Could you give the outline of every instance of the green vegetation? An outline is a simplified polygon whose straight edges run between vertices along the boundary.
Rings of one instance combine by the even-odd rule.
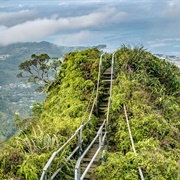
[[[89,100],[91,96],[91,93],[97,81],[99,58],[101,53],[98,49],[94,48],[78,52],[72,52],[64,56],[64,60],[61,66],[59,73],[54,82],[46,88],[47,94],[46,100],[43,104],[35,103],[33,110],[34,116],[21,120],[17,115],[16,120],[17,125],[21,130],[18,136],[13,137],[4,147],[4,149],[0,156],[0,179],[12,178],[29,179],[39,179],[44,165],[53,152],[59,148],[75,131],[82,122],[82,118],[86,109]],[[67,147],[54,162],[54,167],[56,167],[60,164],[63,165],[63,178],[67,179],[73,172],[66,164],[63,156],[67,154],[73,146],[71,143],[71,147]],[[89,136],[95,132],[93,126],[96,122],[95,114],[92,120],[92,124],[89,125],[86,131],[86,137],[84,137],[84,141],[89,141]],[[72,167],[73,161],[68,164]]]
[[[169,179],[173,180],[178,179],[178,165],[180,157],[180,95],[180,70],[176,67],[168,62],[160,60],[142,48],[135,48],[131,50],[130,48],[123,46],[122,48],[116,51],[115,65],[116,79],[113,85],[113,92],[111,112],[110,129],[110,150],[107,154],[107,158],[103,165],[97,168],[95,173],[96,179],[123,179],[139,179],[138,166],[140,166],[143,172],[145,179],[157,180],[164,180]],[[125,104],[127,108],[128,116],[137,153],[133,153],[129,136],[123,108],[123,104]]]
[[[22,70],[24,70],[19,73],[18,73],[17,77],[23,77],[23,72],[25,72],[26,73],[28,78],[28,82],[31,82],[39,84],[39,83],[43,83],[43,87],[42,85],[38,87],[38,89],[40,92],[44,90],[47,85],[51,83],[53,77],[56,78],[58,72],[58,68],[60,68],[61,62],[61,60],[59,59],[50,59],[49,55],[48,54],[44,54],[38,55],[32,54],[30,60],[27,60],[19,65],[19,69]]]
[[[178,165],[180,157],[180,73],[180,69],[166,61],[161,60],[151,54],[142,48],[130,48],[123,46],[115,53],[115,79],[113,83],[113,88],[112,105],[110,111],[109,136],[109,150],[106,155],[105,160],[95,171],[94,175],[95,179],[139,180],[138,165],[142,169],[145,179],[151,180],[174,180],[178,179]],[[39,179],[44,165],[53,152],[59,148],[75,131],[82,122],[84,114],[94,86],[97,80],[99,58],[102,52],[95,48],[76,52],[72,52],[64,56],[64,60],[54,81],[46,88],[47,96],[43,103],[35,103],[33,109],[33,116],[23,120],[17,115],[15,118],[16,124],[20,129],[19,134],[6,143],[0,157],[0,179],[20,178],[21,179]],[[73,176],[73,169],[75,161],[66,162],[65,158],[75,144],[71,144],[54,160],[53,169],[60,165],[63,169],[60,179],[71,179]],[[133,153],[124,114],[123,105],[126,105],[129,120],[137,153]],[[94,132],[94,127],[97,120],[95,113],[92,122],[86,130],[86,134],[83,141],[88,142]],[[105,68],[109,65],[107,61],[103,60]],[[110,60],[111,54],[107,54],[106,58]]]
[[[34,90],[38,88],[38,86],[29,82],[27,85],[27,78],[17,78],[16,76],[19,72],[18,66],[25,61],[30,58],[32,54],[37,54],[37,56],[41,54],[48,54],[50,58],[55,58],[57,59],[63,56],[63,54],[73,51],[77,49],[83,49],[86,47],[71,47],[59,46],[44,41],[37,43],[38,42],[26,43],[17,43],[6,46],[0,47],[0,142],[5,141],[14,135],[18,131],[13,121],[15,113],[19,113],[21,118],[25,118],[32,114],[31,111],[32,104],[37,101],[40,102],[44,101],[45,94],[41,94]],[[50,66],[51,60],[48,65]],[[28,75],[23,73],[24,76]],[[51,73],[51,76],[55,73]],[[55,69],[56,63],[54,67]],[[52,68],[52,63],[51,66]]]

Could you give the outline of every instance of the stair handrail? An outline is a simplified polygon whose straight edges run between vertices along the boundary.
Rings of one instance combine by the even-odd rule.
[[[107,115],[106,118],[107,119],[106,126],[106,131],[108,135],[108,131],[109,119],[110,110],[112,95],[112,87],[114,72],[114,61],[115,53],[114,51],[112,55],[111,68],[111,75],[110,90],[110,95],[108,101]],[[107,149],[108,147],[108,137],[107,139]]]
[[[46,166],[47,164],[47,166],[43,168],[47,170],[50,165],[51,164],[53,159],[60,151],[66,147],[66,144],[67,146],[69,142],[70,144],[70,142],[78,133],[81,127],[81,125],[72,136],[67,140],[65,144],[63,144],[59,149],[57,153],[57,151],[53,153],[51,157],[47,163]],[[84,118],[85,117],[87,112],[88,112],[92,99],[94,94],[95,86],[94,86],[90,99],[88,105],[84,114]],[[79,147],[78,145],[71,154],[67,157],[66,162],[78,151]],[[57,174],[58,174],[61,169],[61,167],[59,168],[55,171],[51,177],[51,179],[54,179]],[[44,173],[43,171],[43,175],[44,177]]]
[[[83,124],[85,120],[86,116],[87,113],[90,107],[92,99],[93,99],[93,97],[96,85],[94,85],[93,91],[92,91],[90,99],[88,103],[88,105],[82,119],[81,124]]]
[[[45,165],[43,169],[43,171],[41,175],[40,180],[44,180],[42,179],[46,178],[46,173],[48,169],[52,163],[53,159],[57,156],[55,155],[59,154],[72,140],[73,139],[78,135],[78,144],[77,146],[72,153],[68,156],[66,160],[69,160],[79,149],[79,155],[81,155],[82,147],[82,141],[83,143],[82,136],[82,131],[86,124],[91,121],[91,117],[96,103],[98,98],[98,94],[99,88],[100,79],[102,67],[102,58],[105,53],[103,52],[100,57],[99,64],[98,77],[96,91],[96,95],[94,99],[92,107],[87,121],[80,125],[79,127],[71,137],[56,151],[54,152],[53,153]],[[54,178],[60,170],[60,168],[56,171],[55,171],[51,177],[51,180],[55,179]]]
[[[78,160],[75,167],[75,180],[83,180],[83,179],[87,173],[92,164],[100,151],[102,150],[104,144],[106,133],[106,131],[103,137],[102,135],[103,129],[104,127],[105,129],[106,120],[106,118],[103,122],[103,123],[99,129],[96,135],[89,145]],[[80,165],[82,160],[87,153],[90,149],[97,139],[99,136],[99,147],[95,153],[95,154],[92,158],[87,167],[83,173],[81,176],[80,170],[81,166]]]
[[[133,138],[131,130],[129,121],[127,113],[126,106],[124,103],[123,106],[125,116],[126,122],[128,129],[128,131],[131,143],[132,148],[134,153],[136,154],[136,151]],[[145,180],[144,177],[143,172],[140,166],[138,166],[138,169],[141,180]]]
[[[75,175],[74,179],[77,180],[83,180],[83,179],[87,173],[92,164],[97,156],[99,152],[103,150],[103,146],[104,146],[105,139],[108,133],[108,123],[110,107],[111,103],[112,93],[112,84],[114,72],[114,61],[115,51],[112,56],[111,69],[111,77],[110,90],[110,94],[109,98],[108,103],[107,117],[106,118],[103,122],[97,133],[97,134],[86,149],[83,153],[78,159],[75,168]],[[95,142],[98,137],[99,137],[99,147],[92,158],[88,165],[84,171],[82,175],[81,174],[81,162],[84,157],[90,149]],[[105,132],[103,138],[102,135],[102,131],[104,126],[105,128]]]

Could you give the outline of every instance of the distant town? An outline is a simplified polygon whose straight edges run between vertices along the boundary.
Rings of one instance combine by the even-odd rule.
[[[3,60],[4,60],[12,55],[7,54],[3,54],[1,55],[0,56],[0,61]]]
[[[176,56],[174,56],[170,55],[172,56],[160,54],[154,54],[155,56],[161,59],[162,59],[172,62],[170,63],[174,63],[176,66],[180,67],[180,57]]]

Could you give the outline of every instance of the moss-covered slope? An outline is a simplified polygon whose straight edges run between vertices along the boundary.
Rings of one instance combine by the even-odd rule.
[[[108,180],[113,179],[117,180],[124,179],[128,180],[139,179],[138,166],[142,169],[145,179],[163,180],[170,179],[178,179],[178,167],[180,156],[180,70],[175,66],[165,61],[160,60],[142,48],[135,48],[133,49],[123,46],[115,52],[115,79],[113,83],[113,88],[112,105],[110,111],[109,136],[109,151],[102,165],[95,170],[94,179],[104,179]],[[73,52],[66,55],[59,71],[59,75],[56,79],[47,89],[47,97],[45,101],[42,105],[37,103],[33,110],[34,116],[26,119],[21,125],[21,130],[19,134],[11,139],[5,146],[0,156],[0,179],[39,179],[42,172],[43,167],[52,153],[60,147],[75,131],[82,122],[84,114],[94,86],[97,80],[99,58],[102,53],[95,48],[77,52]],[[62,174],[62,179],[70,179],[73,175],[74,161],[67,165],[63,157],[71,151],[72,143],[54,162],[53,169],[60,165],[65,165]],[[129,136],[123,108],[125,103],[136,150],[137,152],[133,153]],[[87,134],[84,140],[87,141],[89,136],[94,133],[93,123],[87,130]],[[107,54],[107,58],[111,57],[111,54]],[[103,61],[108,67],[108,62]]]
[[[97,81],[99,58],[101,53],[98,49],[94,48],[78,52],[72,52],[66,55],[59,71],[59,75],[53,83],[49,85],[45,102],[41,105],[37,103],[33,110],[34,112],[34,116],[28,118],[21,123],[21,130],[19,134],[11,139],[5,146],[3,151],[0,156],[0,179],[16,178],[34,180],[39,179],[42,172],[43,167],[52,153],[58,149],[76,130],[79,127],[83,120],[84,113],[86,110],[88,102],[91,96],[92,91]],[[54,160],[54,168],[65,163],[63,156],[60,153],[60,157]],[[64,172],[64,179],[69,178],[68,174],[74,171],[72,170],[68,170]],[[93,133],[93,127],[85,134],[89,135]],[[70,146],[63,153],[64,156],[69,150]],[[87,142],[88,138],[84,137]]]
[[[173,65],[165,61],[160,60],[141,48],[136,48],[132,49],[123,46],[122,48],[116,51],[115,60],[116,79],[113,85],[113,92],[111,112],[110,131],[110,150],[107,154],[107,158],[103,165],[96,169],[95,177],[98,179],[136,180],[140,179],[138,169],[138,165],[142,169],[145,180],[157,180],[178,179],[178,168],[180,157],[180,70]],[[125,103],[137,154],[133,152],[124,113],[123,105]]]

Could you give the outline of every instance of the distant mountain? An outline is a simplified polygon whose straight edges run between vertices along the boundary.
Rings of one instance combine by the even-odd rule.
[[[41,42],[33,42],[21,43],[17,43],[6,46],[4,46],[0,47],[0,85],[8,83],[10,83],[12,79],[13,81],[11,82],[17,81],[17,79],[15,76],[18,70],[18,65],[27,59],[29,59],[32,53],[33,54],[40,54],[45,53],[49,54],[50,57],[59,57],[68,52],[73,51],[77,49],[83,49],[83,47],[72,47],[58,46],[54,44],[44,41]]]
[[[60,57],[64,54],[72,51],[84,49],[88,47],[72,47],[60,46],[44,41],[40,42],[17,43],[6,46],[0,46],[0,141],[5,140],[10,137],[15,133],[15,126],[13,120],[15,113],[19,113],[22,118],[29,116],[33,102],[38,101],[42,101],[45,95],[39,93],[35,91],[35,85],[30,84],[26,83],[26,79],[20,79],[16,77],[17,73],[19,72],[18,65],[28,59],[29,59],[32,54],[38,54],[47,53],[51,57]],[[162,59],[165,59],[174,63],[180,67],[180,57],[172,56],[167,56],[160,54],[156,54],[156,56]],[[105,44],[101,44],[93,47],[101,49],[107,48]]]
[[[17,43],[6,46],[0,46],[0,141],[5,140],[10,137],[15,133],[15,126],[13,122],[14,114],[19,113],[22,118],[26,117],[30,114],[31,110],[30,108],[35,101],[42,101],[45,95],[40,94],[34,90],[35,86],[31,84],[27,84],[25,79],[20,79],[16,77],[17,73],[19,72],[18,65],[31,57],[32,54],[38,54],[47,53],[51,57],[60,57],[64,54],[69,52],[81,49],[85,49],[87,47],[72,47],[60,46],[44,41],[40,42]]]

